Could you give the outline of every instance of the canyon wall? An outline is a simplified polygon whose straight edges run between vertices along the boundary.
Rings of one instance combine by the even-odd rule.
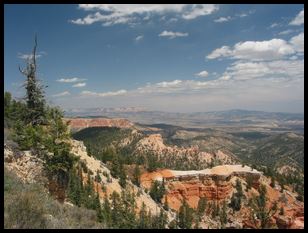
[[[221,166],[217,166],[212,168],[199,171],[186,171],[162,170],[150,173],[141,174],[141,185],[145,188],[150,189],[151,185],[154,180],[163,181],[167,190],[164,197],[163,202],[167,201],[170,208],[173,209],[178,210],[184,198],[192,208],[196,208],[200,198],[204,197],[208,200],[221,201],[231,197],[234,189],[232,183],[238,176],[245,180],[249,177],[252,179],[254,187],[257,188],[259,184],[259,179],[262,173],[248,167],[249,166],[233,165],[225,165]]]

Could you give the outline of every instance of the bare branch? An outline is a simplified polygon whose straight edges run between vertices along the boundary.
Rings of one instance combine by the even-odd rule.
[[[36,55],[37,41],[37,36],[35,33],[35,43],[33,51],[33,61],[34,69],[33,69],[35,73],[36,71]]]
[[[19,65],[18,69],[19,67],[19,71],[24,75],[27,75],[24,69],[23,71],[20,67]]]

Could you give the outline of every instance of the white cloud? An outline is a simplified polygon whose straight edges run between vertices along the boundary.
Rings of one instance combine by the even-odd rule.
[[[176,86],[181,83],[183,82],[180,80],[173,80],[175,81],[167,82],[166,81],[157,83],[158,88],[159,87],[163,87],[163,88],[167,87],[171,87]]]
[[[234,63],[226,69],[224,76],[229,76],[235,80],[247,80],[259,78],[274,78],[278,80],[282,78],[294,79],[299,78],[304,78],[304,64],[303,60],[275,60],[277,61],[253,62],[247,62],[239,61]]]
[[[209,73],[205,70],[200,72],[194,75],[196,75],[196,76],[204,78],[208,77]]]
[[[295,36],[290,39],[290,42],[293,46],[296,51],[300,52],[304,52],[304,34],[303,32],[299,34],[300,35]]]
[[[72,86],[73,87],[82,87],[86,86],[86,83],[84,82],[82,83],[77,83]]]
[[[295,30],[288,29],[283,31],[282,31],[277,34],[279,35],[286,35],[291,33]]]
[[[229,75],[223,75],[223,76],[218,79],[220,80],[227,81],[231,79],[231,76]]]
[[[166,30],[162,32],[158,35],[161,37],[168,37],[169,39],[173,39],[177,37],[184,37],[188,36],[188,33],[177,32],[167,31]]]
[[[92,96],[103,97],[114,96],[123,95],[127,93],[127,91],[122,89],[122,90],[117,91],[113,92],[106,92],[100,93],[89,91],[83,91],[82,90],[81,95],[86,96]]]
[[[273,23],[268,27],[270,28],[274,28],[280,26],[280,24],[278,23]]]
[[[218,10],[218,6],[213,4],[80,4],[78,8],[88,11],[98,11],[95,13],[89,14],[85,17],[74,20],[70,20],[71,23],[82,25],[89,25],[94,23],[99,22],[103,23],[103,26],[108,26],[116,24],[123,24],[135,22],[139,20],[148,20],[150,16],[155,15],[153,14],[160,15],[167,13],[172,13],[179,16],[184,19],[189,20],[194,19],[198,17],[211,14]],[[147,15],[144,17],[145,13]]]
[[[135,41],[139,41],[143,39],[145,37],[142,35],[140,35],[136,37],[135,40]]]
[[[175,81],[171,81],[167,82],[167,81],[151,84],[148,84],[145,86],[137,88],[136,90],[130,91],[130,93],[141,94],[162,94],[183,93],[188,93],[193,92],[200,91],[204,89],[210,89],[218,87],[222,82],[221,80],[200,81],[192,80],[173,80]]]
[[[241,13],[239,14],[234,15],[241,18],[246,17],[256,12],[254,11],[256,10],[249,10],[251,11]]]
[[[232,52],[229,46],[223,46],[220,48],[216,49],[206,57],[209,59],[216,59],[216,58],[229,56],[233,53]]]
[[[241,18],[246,17],[249,15],[247,13],[244,13],[236,15]]]
[[[285,41],[281,39],[275,39],[265,41],[252,41],[240,42],[234,45],[232,49],[228,46],[224,46],[215,50],[206,57],[209,59],[215,59],[221,57],[229,57],[235,59],[261,60],[269,60],[280,59],[295,52],[292,46]]]
[[[298,26],[304,24],[304,8],[289,24],[290,25]]]
[[[229,16],[225,17],[221,17],[217,19],[214,20],[214,22],[220,23],[229,21],[233,18]]]
[[[182,15],[183,18],[189,20],[194,19],[200,16],[207,15],[208,15],[218,10],[218,6],[213,4],[193,4],[191,7],[190,11],[187,12]]]
[[[28,60],[28,59],[32,59],[33,58],[33,54],[25,54],[19,53],[18,56],[18,58]],[[37,59],[41,57],[43,55],[39,54],[36,54],[38,55],[35,55],[36,60]]]
[[[57,94],[51,95],[54,97],[61,97],[70,95],[70,93],[71,92],[65,91]]]
[[[70,83],[82,81],[86,80],[88,79],[83,79],[75,77],[73,78],[65,78],[67,79],[63,78],[56,80],[58,82]]]

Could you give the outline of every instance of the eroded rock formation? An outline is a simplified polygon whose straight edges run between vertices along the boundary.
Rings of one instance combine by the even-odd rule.
[[[191,207],[196,208],[200,198],[204,197],[208,200],[215,200],[220,201],[230,197],[233,191],[233,188],[231,180],[235,177],[240,177],[244,179],[251,177],[255,186],[258,186],[260,177],[262,173],[247,166],[235,165],[225,165],[221,166],[217,166],[211,169],[207,169],[198,171],[184,171],[162,170],[151,173],[146,173],[141,176],[141,185],[145,188],[150,189],[153,180],[164,181],[166,189],[165,200],[167,200],[169,207],[173,209],[178,210],[182,203],[182,200],[185,199]]]

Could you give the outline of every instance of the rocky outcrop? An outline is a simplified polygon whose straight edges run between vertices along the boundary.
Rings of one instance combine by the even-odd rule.
[[[43,174],[44,174],[43,169],[43,161],[36,156],[33,152],[29,151],[21,151],[17,148],[15,146],[4,143],[4,164],[7,169],[12,171],[25,183],[45,183],[46,181]]]
[[[165,145],[161,134],[152,134],[143,138],[137,143],[136,148],[136,153],[150,152],[156,155],[160,158],[164,160],[169,161],[169,165],[172,161],[170,163],[170,158],[179,160],[188,161],[194,161],[194,163],[201,167],[203,167],[209,164],[214,160],[215,160],[221,164],[233,164],[237,161],[234,158],[226,154],[219,150],[215,153],[208,153],[200,150],[197,145],[188,147],[179,147],[175,145]]]
[[[122,192],[122,188],[119,183],[119,180],[111,176],[110,170],[107,168],[105,164],[98,160],[93,157],[90,157],[87,153],[86,147],[84,146],[83,142],[75,140],[71,140],[72,150],[71,150],[76,156],[80,157],[80,160],[84,162],[89,170],[93,172],[91,176],[93,180],[98,171],[101,178],[101,182],[93,181],[94,188],[99,194],[101,202],[106,195],[110,196],[114,190],[120,194]],[[154,200],[146,193],[140,188],[136,186],[129,181],[127,181],[126,190],[135,193],[136,197],[136,209],[137,213],[141,208],[143,202],[146,206],[149,211],[150,209],[152,214],[159,214],[160,208]],[[171,220],[174,216],[172,217],[171,213],[167,212],[168,216]],[[86,182],[87,174],[84,174],[84,182]],[[104,186],[105,191],[102,190]]]
[[[131,122],[125,119],[115,118],[111,119],[107,118],[65,118],[64,120],[69,122],[69,125],[71,129],[75,130],[79,130],[90,127],[112,127],[125,128],[129,128],[133,126],[134,124]]]
[[[234,176],[243,178],[252,177],[255,184],[258,184],[261,173],[247,166],[235,165],[214,166],[212,169],[206,169],[198,171],[184,171],[162,170],[151,173],[142,174],[141,179],[141,185],[145,188],[149,189],[151,187],[151,183],[155,180],[164,182],[166,189],[165,200],[167,200],[169,207],[172,209],[178,210],[184,198],[192,208],[196,208],[200,198],[204,197],[208,200],[215,200],[219,201],[224,200],[230,197],[233,191],[233,188],[231,180]]]

